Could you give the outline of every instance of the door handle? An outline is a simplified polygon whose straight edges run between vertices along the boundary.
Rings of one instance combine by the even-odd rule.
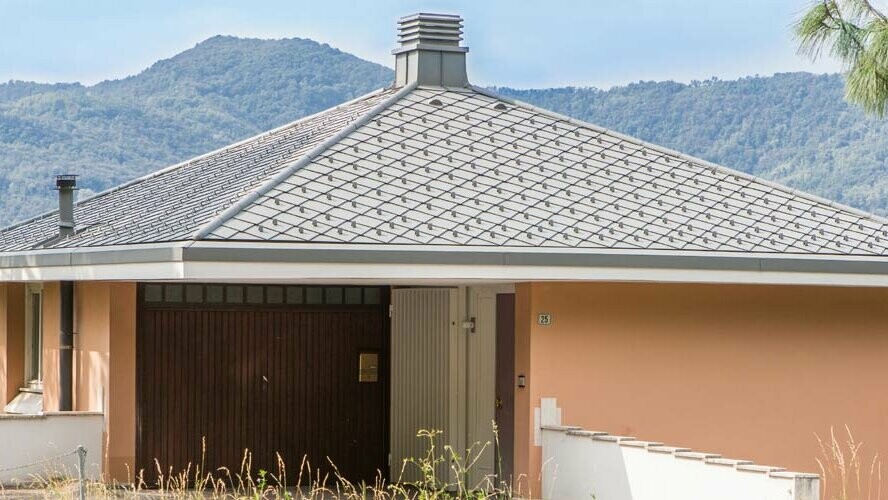
[[[503,407],[503,402],[501,398],[496,398],[495,401],[495,408],[498,409],[502,409]]]

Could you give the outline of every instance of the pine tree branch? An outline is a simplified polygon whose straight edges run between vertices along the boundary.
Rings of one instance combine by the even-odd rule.
[[[884,22],[888,23],[888,16],[873,6],[869,0],[859,0],[866,8],[870,14],[880,19]]]
[[[846,21],[842,18],[842,14],[837,3],[831,0],[823,0],[823,2],[827,15],[838,28],[831,28],[834,30],[840,31],[847,36],[853,41],[857,49],[857,53],[854,56],[855,60],[860,56],[856,55],[863,52],[866,50],[865,44],[860,40],[855,33],[848,29],[849,24],[854,26],[858,30],[862,29],[850,22]],[[830,4],[835,10],[835,14],[830,8]]]

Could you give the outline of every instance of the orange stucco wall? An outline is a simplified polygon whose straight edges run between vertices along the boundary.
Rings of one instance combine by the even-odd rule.
[[[59,398],[58,386],[59,382],[59,330],[60,326],[59,309],[59,284],[55,282],[46,282],[43,287],[43,350],[42,369],[44,385],[43,392],[43,407],[45,411],[57,411]]]
[[[109,342],[110,356],[109,379],[109,398],[107,416],[107,431],[109,437],[107,471],[111,479],[122,482],[133,481],[132,472],[135,462],[136,420],[136,283],[109,283],[110,297],[110,329]]]
[[[102,411],[106,406],[106,396],[109,380],[110,306],[110,292],[109,283],[101,282],[79,282],[75,288],[75,329],[73,370],[75,374],[73,388],[73,409],[77,411]]]
[[[828,434],[830,427],[849,426],[870,451],[888,455],[888,400],[885,396],[888,368],[888,289],[820,287],[608,283],[535,283],[519,285],[516,291],[516,373],[528,375],[528,387],[516,396],[516,472],[526,472],[534,491],[539,491],[540,448],[533,446],[533,412],[542,397],[554,397],[562,411],[562,423],[654,440],[797,470],[817,472],[818,445],[813,433]],[[538,313],[552,314],[552,325],[537,325]]]
[[[20,283],[0,283],[0,409],[18,394],[18,389],[24,385],[24,368],[25,348],[24,344],[25,318],[25,285]]]
[[[73,407],[79,411],[104,411],[106,416],[105,470],[109,478],[118,481],[127,481],[127,466],[133,467],[135,454],[135,342],[136,320],[136,283],[110,282],[76,282],[75,287],[74,349]],[[45,283],[44,288],[44,408],[51,411],[58,408],[58,381],[59,283]]]

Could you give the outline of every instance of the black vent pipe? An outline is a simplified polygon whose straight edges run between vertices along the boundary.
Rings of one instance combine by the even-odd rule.
[[[73,340],[74,286],[73,281],[60,281],[60,302],[59,367],[59,411],[71,411],[73,407]],[[70,175],[61,175],[56,177],[56,187],[59,192],[59,240],[65,239],[74,235],[74,192],[76,188],[76,176]]]
[[[72,411],[73,389],[72,381],[73,369],[73,309],[74,283],[70,281],[60,281],[60,312],[59,361],[59,411]]]

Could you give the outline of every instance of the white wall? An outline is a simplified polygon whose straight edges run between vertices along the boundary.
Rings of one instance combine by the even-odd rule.
[[[74,452],[79,444],[87,449],[86,464],[87,477],[93,479],[100,477],[103,452],[102,447],[103,417],[102,413],[90,412],[68,412],[62,413],[48,412],[41,415],[22,415],[0,414],[0,484],[10,485],[31,482],[35,475],[57,477],[62,476],[77,477],[78,457]],[[62,458],[53,458],[63,454],[69,454]],[[24,468],[19,466],[37,463]]]
[[[542,474],[542,495],[544,499],[649,500],[819,500],[819,479],[818,475],[786,472],[782,468],[754,465],[747,461],[725,459],[713,454],[693,452],[683,448],[675,448],[599,432],[586,431],[575,427],[543,426],[542,433],[543,469]]]

